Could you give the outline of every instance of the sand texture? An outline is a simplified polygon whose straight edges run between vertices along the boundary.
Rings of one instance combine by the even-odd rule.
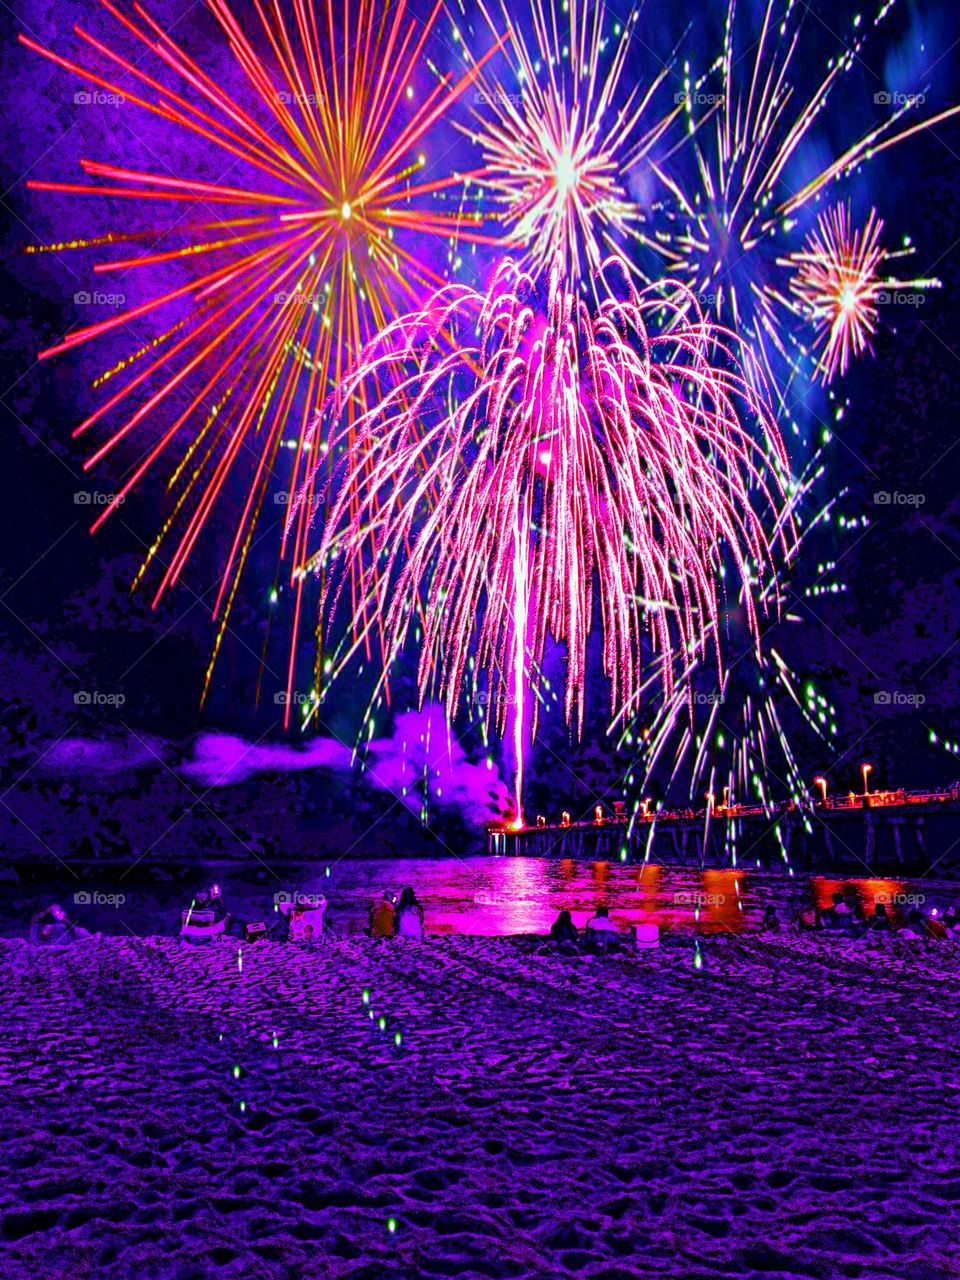
[[[922,1280],[960,1276],[960,943],[860,942],[785,934],[771,940],[718,936],[701,941],[706,968],[695,971],[691,939],[668,938],[661,950],[622,957],[564,958],[523,939],[445,938],[418,944],[350,939],[306,949],[270,943],[243,946],[228,941],[202,950],[171,939],[103,938],[56,950],[0,941],[0,978],[6,1025],[0,1041],[0,1137],[4,1159],[0,1272],[3,1280],[312,1277],[628,1277],[859,1277]]]

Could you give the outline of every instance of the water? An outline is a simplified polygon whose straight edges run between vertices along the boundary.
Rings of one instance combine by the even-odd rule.
[[[25,937],[30,914],[57,900],[78,925],[112,934],[177,933],[181,909],[190,905],[191,894],[217,880],[229,909],[241,920],[274,922],[274,895],[279,892],[323,893],[329,903],[324,925],[340,936],[360,933],[366,928],[369,905],[386,890],[396,894],[410,884],[424,905],[427,933],[489,936],[547,932],[560,910],[567,907],[580,927],[602,905],[620,927],[651,921],[667,932],[741,932],[758,928],[766,905],[771,904],[784,922],[796,916],[805,891],[812,889],[820,906],[829,907],[834,892],[847,892],[858,898],[868,915],[877,901],[885,901],[891,914],[908,910],[916,899],[925,913],[960,900],[957,885],[899,880],[818,877],[793,879],[757,871],[685,869],[557,859],[483,856],[463,859],[345,860],[329,866],[312,864],[286,869],[275,878],[261,867],[245,865],[193,872],[176,883],[147,887],[125,884],[120,870],[92,868],[82,882],[64,880],[26,887],[3,885],[0,894],[0,934]]]

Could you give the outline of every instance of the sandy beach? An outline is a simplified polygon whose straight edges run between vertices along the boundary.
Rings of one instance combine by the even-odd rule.
[[[5,1278],[328,1277],[683,1277],[857,1277],[920,1280],[960,1276],[960,944],[863,943],[785,934],[771,940],[718,936],[702,941],[705,969],[695,970],[690,938],[668,938],[658,952],[587,959],[546,954],[531,940],[452,937],[409,944],[352,939],[306,948],[270,943],[190,948],[171,938],[103,938],[56,950],[0,942],[5,1033],[0,1039],[0,1137],[5,1166],[0,1274]]]

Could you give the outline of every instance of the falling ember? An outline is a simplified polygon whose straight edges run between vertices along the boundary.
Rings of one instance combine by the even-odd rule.
[[[475,217],[442,208],[445,191],[460,187],[469,174],[428,173],[422,144],[428,132],[500,47],[500,40],[458,80],[442,74],[416,105],[403,92],[413,70],[429,66],[428,43],[442,9],[437,3],[423,22],[403,0],[386,7],[373,0],[257,4],[258,23],[238,18],[227,0],[209,0],[245,92],[234,99],[221,72],[213,79],[139,3],[128,13],[104,0],[122,42],[129,37],[143,47],[133,60],[77,25],[73,30],[97,57],[96,69],[73,61],[20,34],[24,46],[146,115],[164,121],[169,142],[157,171],[141,171],[98,160],[81,160],[84,182],[29,180],[32,190],[128,201],[131,214],[117,233],[62,243],[62,248],[114,251],[94,264],[96,273],[133,273],[146,300],[72,331],[40,355],[48,358],[173,310],[184,317],[110,369],[112,393],[74,430],[77,437],[99,430],[85,468],[100,464],[126,442],[124,479],[92,527],[108,519],[149,472],[168,476],[171,507],[135,581],[151,568],[161,573],[153,604],[181,579],[198,543],[225,511],[228,528],[212,610],[217,628],[204,686],[205,696],[245,566],[264,526],[310,476],[311,500],[277,543],[276,588],[290,592],[291,638],[284,719],[291,715],[293,666],[304,582],[294,571],[304,557],[312,503],[322,498],[323,441],[308,432],[317,407],[381,326],[443,282],[412,246],[417,235],[477,242]],[[204,181],[210,160],[232,180]],[[149,57],[156,58],[169,87],[149,73]],[[182,269],[181,283],[169,288],[170,266]]]
[[[750,633],[759,633],[753,584],[792,550],[794,533],[785,495],[787,460],[774,420],[737,336],[704,318],[676,281],[638,291],[623,260],[611,256],[604,265],[606,300],[593,311],[569,289],[559,264],[543,287],[506,259],[484,295],[462,285],[446,286],[425,308],[388,325],[340,391],[341,405],[374,383],[384,389],[378,403],[353,422],[360,448],[345,456],[319,544],[307,567],[326,570],[320,606],[330,629],[346,578],[361,585],[351,636],[337,651],[333,675],[347,664],[377,617],[387,639],[387,670],[413,634],[420,651],[418,676],[421,698],[438,687],[451,720],[457,709],[469,657],[485,675],[499,733],[506,734],[509,702],[519,698],[516,734],[524,734],[522,707],[529,704],[531,738],[536,734],[542,662],[548,634],[567,649],[564,715],[579,733],[583,723],[588,638],[597,588],[603,629],[603,664],[615,713],[632,714],[639,699],[642,636],[664,654],[712,649],[720,665],[720,593],[739,582]],[[672,688],[672,664],[663,662],[664,690]]]

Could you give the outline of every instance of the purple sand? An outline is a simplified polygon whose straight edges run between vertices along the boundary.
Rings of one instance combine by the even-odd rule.
[[[770,940],[722,935],[700,940],[708,967],[695,971],[689,939],[667,938],[660,951],[587,960],[541,954],[539,941],[450,937],[417,945],[348,939],[305,950],[271,943],[244,948],[241,971],[235,942],[195,950],[170,939],[111,938],[53,951],[0,942],[8,1033],[0,1040],[1,1124],[8,1171],[2,1206],[2,1277],[495,1277],[861,1277],[903,1280],[956,1276],[960,1260],[957,1032],[960,946],[785,935]]]

